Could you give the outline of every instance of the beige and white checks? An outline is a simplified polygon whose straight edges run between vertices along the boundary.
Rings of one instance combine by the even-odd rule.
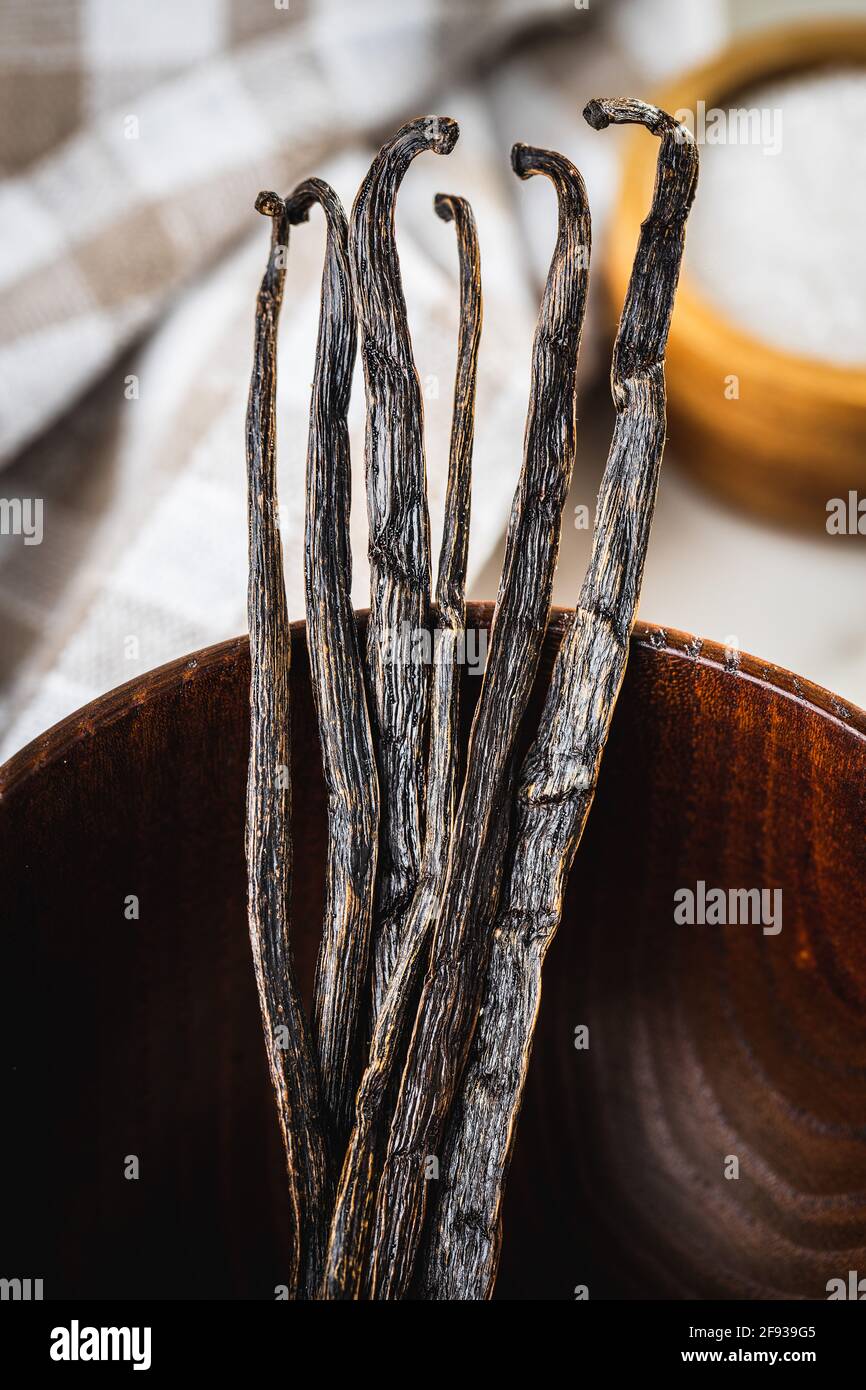
[[[407,178],[398,215],[403,272],[425,401],[433,528],[441,516],[458,312],[454,236],[432,213],[432,196],[441,187],[472,200],[480,228],[486,315],[481,355],[470,584],[500,536],[520,460],[530,347],[540,281],[550,249],[554,212],[549,190],[517,184],[507,164],[513,138],[557,145],[586,171],[599,237],[613,186],[616,139],[600,140],[582,127],[580,106],[596,90],[635,86],[694,56],[717,33],[668,22],[689,12],[689,0],[640,0],[644,37],[635,51],[634,0],[519,0],[41,0],[2,0],[0,21],[0,498],[42,500],[45,532],[39,546],[16,534],[0,534],[0,758],[102,690],[170,658],[245,629],[245,504],[243,426],[255,294],[269,231],[252,209],[259,188],[287,189],[313,171],[332,181],[348,207],[376,144],[405,118],[429,109],[457,118],[463,135],[449,160],[420,159]],[[293,234],[280,348],[280,471],[291,612],[303,612],[300,553],[303,467],[324,232],[315,217]],[[368,583],[362,477],[363,397],[359,380],[353,404],[355,594],[363,604]]]

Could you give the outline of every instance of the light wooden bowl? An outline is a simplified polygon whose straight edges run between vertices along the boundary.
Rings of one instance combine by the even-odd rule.
[[[773,520],[797,525],[814,532],[826,530],[826,502],[835,497],[846,499],[851,488],[866,497],[866,367],[845,367],[779,350],[724,317],[703,295],[686,271],[681,278],[667,353],[667,377],[671,422],[670,437],[677,460],[732,502]],[[733,106],[748,87],[820,66],[866,64],[866,23],[846,20],[778,28],[746,37],[703,66],[680,77],[654,99],[667,111],[694,110],[700,98],[708,108]],[[638,226],[649,205],[654,174],[653,151],[639,132],[630,134],[607,266],[610,293],[617,308],[622,302],[632,263]],[[724,398],[725,377],[733,373],[739,377],[739,400]]]
[[[595,1298],[826,1297],[826,1280],[866,1267],[866,716],[807,683],[745,655],[737,666],[716,645],[638,625],[592,814],[570,881],[563,922],[545,968],[544,994],[505,1208],[499,1298],[571,1300],[580,1284]],[[3,910],[0,1017],[10,1032],[5,1045],[3,1275],[43,1278],[45,1299],[270,1299],[284,1278],[289,1231],[279,1141],[265,1063],[246,926],[243,829],[248,738],[249,649],[244,637],[138,678],[64,721],[0,768],[0,880]],[[302,625],[293,633],[294,929],[301,986],[309,990],[321,921],[326,819],[320,757]],[[768,937],[756,926],[676,926],[674,891],[702,879],[709,885],[783,888],[783,931]],[[549,630],[528,723],[533,728],[568,614],[557,612]],[[464,677],[464,738],[480,681]],[[574,1050],[575,1027],[589,1025],[589,1050]],[[474,606],[468,623],[489,624],[490,606]],[[139,1180],[124,1179],[125,1159],[139,1157]],[[739,1158],[739,1180],[725,1178],[727,1156]],[[129,894],[139,897],[139,919],[124,916]]]

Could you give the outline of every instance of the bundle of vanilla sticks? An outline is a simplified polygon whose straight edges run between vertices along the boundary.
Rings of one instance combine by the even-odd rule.
[[[439,194],[434,211],[457,232],[460,319],[445,519],[433,601],[422,401],[408,327],[394,231],[395,196],[411,161],[422,151],[448,155],[459,134],[455,121],[437,115],[410,121],[382,146],[357,194],[349,221],[330,186],[312,177],[286,198],[263,192],[255,206],[272,220],[271,248],[257,301],[253,371],[247,418],[250,563],[251,728],[246,831],[249,926],[269,1067],[284,1145],[292,1231],[288,1286],[295,1299],[484,1300],[493,1294],[501,1242],[501,1205],[531,1051],[545,953],[559,923],[567,877],[589,812],[635,618],[665,435],[664,353],[699,160],[690,132],[656,107],[634,99],[599,99],[583,111],[592,128],[639,123],[659,139],[654,197],[641,231],[613,351],[614,433],[599,494],[589,567],[556,659],[538,728],[520,766],[515,753],[548,622],[561,525],[575,455],[577,363],[589,276],[590,215],[582,176],[564,155],[518,143],[511,154],[517,176],[549,178],[558,202],[558,228],[534,341],[523,463],[514,499],[482,686],[465,757],[459,749],[459,645],[463,634],[476,380],[482,314],[479,251],[472,209],[462,197]],[[276,342],[290,228],[306,220],[313,203],[325,212],[327,235],[307,459],[305,561],[307,640],[327,796],[326,895],[311,1015],[305,1013],[292,961],[290,650],[276,490]],[[351,605],[349,394],[359,339],[366,388],[366,470],[371,584],[369,618],[360,625]],[[409,629],[435,638],[436,662],[394,661],[391,633]]]

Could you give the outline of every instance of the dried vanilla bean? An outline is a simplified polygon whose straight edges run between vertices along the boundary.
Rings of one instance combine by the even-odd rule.
[[[504,565],[492,628],[484,683],[470,739],[466,778],[456,817],[446,879],[436,917],[429,966],[409,1047],[377,1197],[370,1290],[374,1298],[400,1298],[408,1292],[426,1208],[425,1161],[436,1154],[477,1021],[477,1005],[490,936],[477,922],[480,892],[492,830],[496,820],[519,726],[531,689],[547,623],[564,504],[573,467],[576,432],[576,367],[587,290],[590,223],[584,184],[576,168],[560,154],[516,145],[511,158],[519,177],[545,174],[555,185],[559,206],[559,229],[533,347],[532,388],[527,422],[524,462],[509,525]]]
[[[289,923],[291,884],[291,753],[289,680],[291,649],[277,511],[276,466],[276,333],[283,293],[288,224],[284,203],[275,193],[261,193],[255,207],[273,219],[269,261],[257,298],[253,369],[246,422],[249,522],[249,614],[251,669],[251,735],[247,795],[246,843],[249,930],[269,1067],[285,1149],[294,1245],[286,1281],[292,1296],[313,1296],[321,1274],[327,1219],[333,1189],[321,1119],[315,1063],[295,975]]]
[[[305,565],[307,641],[322,753],[328,812],[325,913],[314,991],[313,1036],[318,1058],[322,1100],[334,1162],[340,1162],[351,1129],[361,1062],[360,1030],[366,1027],[369,950],[375,888],[379,807],[377,774],[351,590],[351,552],[350,541],[351,469],[347,418],[356,348],[356,321],[348,256],[348,228],[342,205],[330,185],[315,177],[299,185],[287,201],[287,215],[293,226],[308,219],[310,205],[318,201],[327,217],[327,238],[307,455]]]
[[[538,733],[521,771],[509,865],[496,922],[481,1015],[459,1097],[453,1111],[420,1284],[425,1298],[483,1300],[493,1293],[501,1240],[500,1209],[527,1072],[540,997],[542,962],[560,920],[567,877],[592,803],[600,764],[628,655],[630,634],[635,619],[665,437],[664,355],[683,249],[686,219],[694,196],[698,166],[697,149],[688,132],[659,109],[634,101],[593,101],[583,114],[596,130],[613,123],[640,122],[661,139],[651,212],[643,225],[613,353],[612,393],[618,413],[598,503],[591,557],[575,613],[558,653]]]
[[[394,232],[395,195],[411,161],[423,150],[449,154],[459,134],[455,121],[434,115],[409,122],[380,150],[358,192],[352,212],[349,243],[367,395],[366,469],[370,544],[371,602],[367,641],[367,678],[374,743],[377,751],[381,810],[377,899],[373,940],[373,1015],[379,1012],[395,962],[420,872],[424,805],[424,763],[429,683],[424,666],[393,659],[404,637],[410,643],[427,627],[430,591],[430,553],[421,391],[412,351]]]
[[[429,942],[431,908],[442,888],[457,792],[459,705],[459,646],[465,635],[465,583],[468,543],[477,366],[482,314],[478,241],[473,215],[466,200],[439,194],[434,204],[440,218],[456,222],[460,271],[460,327],[444,523],[437,584],[437,605],[427,778],[427,800],[424,849],[419,879],[390,981],[375,1022],[368,1063],[358,1092],[355,1124],[339,1183],[322,1296],[329,1299],[359,1298],[365,1292],[364,1265],[378,1170],[385,1144],[394,1083],[399,1073]]]

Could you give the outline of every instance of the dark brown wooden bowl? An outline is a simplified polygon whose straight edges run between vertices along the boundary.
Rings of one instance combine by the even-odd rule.
[[[568,1300],[584,1284],[592,1298],[826,1297],[826,1281],[866,1266],[866,715],[787,673],[687,637],[639,625],[593,811],[572,877],[563,925],[548,960],[540,1021],[506,1208],[499,1297]],[[0,882],[2,886],[6,1045],[4,1276],[43,1278],[45,1298],[269,1299],[284,1276],[287,1217],[246,932],[243,833],[249,663],[246,638],[234,640],[158,670],[102,698],[47,733],[0,769]],[[293,672],[297,954],[308,989],[320,920],[323,867],[323,792],[302,625],[296,628]],[[701,881],[709,886],[783,888],[783,930],[674,924],[674,891]],[[533,723],[566,615],[554,617],[531,716]],[[577,1025],[589,1024],[590,1049],[574,1050]],[[139,1180],[124,1179],[126,1157],[139,1157]],[[480,682],[466,675],[466,718]],[[739,1158],[739,1179],[725,1178],[727,1156]],[[128,896],[139,898],[139,920],[124,916]],[[489,622],[486,605],[469,622]]]

